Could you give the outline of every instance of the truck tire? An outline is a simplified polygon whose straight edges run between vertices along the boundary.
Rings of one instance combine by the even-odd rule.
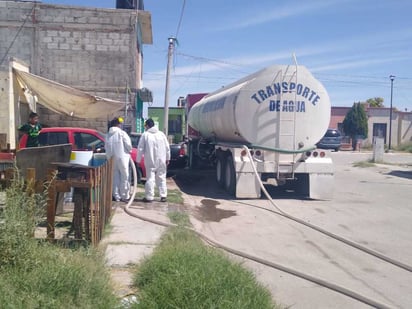
[[[305,173],[298,173],[296,174],[295,175],[296,179],[293,183],[295,192],[300,195],[302,196],[309,197],[310,189],[309,174]]]
[[[220,156],[217,158],[216,167],[216,180],[218,184],[220,187],[224,187],[225,181],[225,168],[226,170],[225,163],[225,158],[224,156]]]
[[[233,160],[231,156],[228,156],[226,161],[225,178],[225,189],[230,195],[235,196],[236,190],[236,174]]]

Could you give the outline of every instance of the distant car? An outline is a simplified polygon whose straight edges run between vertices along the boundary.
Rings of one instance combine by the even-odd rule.
[[[328,129],[324,136],[322,138],[316,145],[318,148],[325,149],[332,149],[336,151],[340,149],[342,142],[342,136],[340,132],[336,129]]]
[[[131,132],[129,135],[131,139],[133,149],[136,149],[136,156],[133,158],[132,156],[134,162],[136,163],[137,155],[137,151],[139,140],[140,142],[141,133]],[[144,158],[143,156],[139,166],[137,165],[135,165],[136,167],[137,176],[138,180],[138,183],[141,183],[142,179],[146,177],[146,172],[144,164]],[[130,175],[133,176],[132,172],[130,172]]]
[[[168,168],[171,169],[178,168],[182,168],[186,167],[188,159],[187,152],[187,144],[183,142],[175,144],[170,144],[171,157],[170,162]]]
[[[138,148],[138,144],[140,140],[140,138],[142,134],[140,133],[133,132],[129,134],[130,138],[131,138],[132,146],[137,149]]]
[[[170,144],[171,157],[170,162],[167,169],[181,168],[185,167],[187,163],[187,147],[186,143],[182,142],[180,143],[174,144]],[[137,148],[142,134],[140,133],[131,133],[128,135],[130,135],[132,142],[133,147]]]
[[[105,153],[105,142],[106,134],[96,130],[87,128],[71,127],[48,127],[46,128],[42,128],[39,135],[39,142],[40,146],[56,145],[69,143],[72,144],[72,150],[87,150],[101,153]],[[137,154],[137,148],[133,146],[131,154],[132,159],[137,169],[138,177],[138,182],[141,182],[141,177],[146,177],[145,173],[144,160],[138,163],[136,162]],[[26,148],[27,140],[28,136],[25,134],[20,138],[19,145],[19,149]]]

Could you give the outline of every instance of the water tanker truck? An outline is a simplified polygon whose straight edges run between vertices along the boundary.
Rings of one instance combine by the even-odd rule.
[[[216,166],[216,181],[231,194],[238,198],[260,198],[262,181],[270,181],[278,185],[288,184],[298,192],[312,199],[330,199],[333,191],[334,170],[332,161],[327,152],[316,149],[315,145],[323,136],[329,125],[331,107],[329,97],[324,87],[303,65],[273,65],[241,79],[212,93],[205,95],[198,101],[187,104],[188,109],[189,141],[188,147],[190,164],[192,168],[205,161]]]

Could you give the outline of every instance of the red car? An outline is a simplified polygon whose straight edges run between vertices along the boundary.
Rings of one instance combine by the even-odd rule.
[[[103,133],[93,129],[73,127],[48,127],[41,130],[39,136],[39,142],[40,146],[56,145],[69,143],[72,144],[72,150],[91,150],[95,152],[104,153],[105,151],[105,139],[106,135]],[[132,159],[135,164],[138,177],[138,182],[141,182],[142,177],[146,177],[145,168],[143,159],[138,163],[136,162],[137,154],[137,148],[133,147],[131,154]],[[26,148],[28,135],[24,133],[19,142],[19,149]]]

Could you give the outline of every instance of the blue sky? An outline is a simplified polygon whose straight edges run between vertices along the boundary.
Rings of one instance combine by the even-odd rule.
[[[176,106],[178,97],[191,93],[213,91],[246,75],[273,64],[293,64],[293,52],[299,64],[304,65],[323,83],[329,94],[333,106],[351,106],[354,102],[365,101],[369,98],[382,97],[386,107],[390,107],[391,86],[390,75],[394,75],[393,90],[393,106],[401,110],[412,111],[412,22],[411,18],[412,0],[268,0],[250,1],[242,0],[145,0],[145,10],[152,13],[153,45],[144,45],[144,86],[152,90],[154,97],[153,106],[164,106],[167,59],[168,37],[177,37],[169,88],[169,106]],[[114,8],[116,0],[44,0],[45,3],[106,8]]]

